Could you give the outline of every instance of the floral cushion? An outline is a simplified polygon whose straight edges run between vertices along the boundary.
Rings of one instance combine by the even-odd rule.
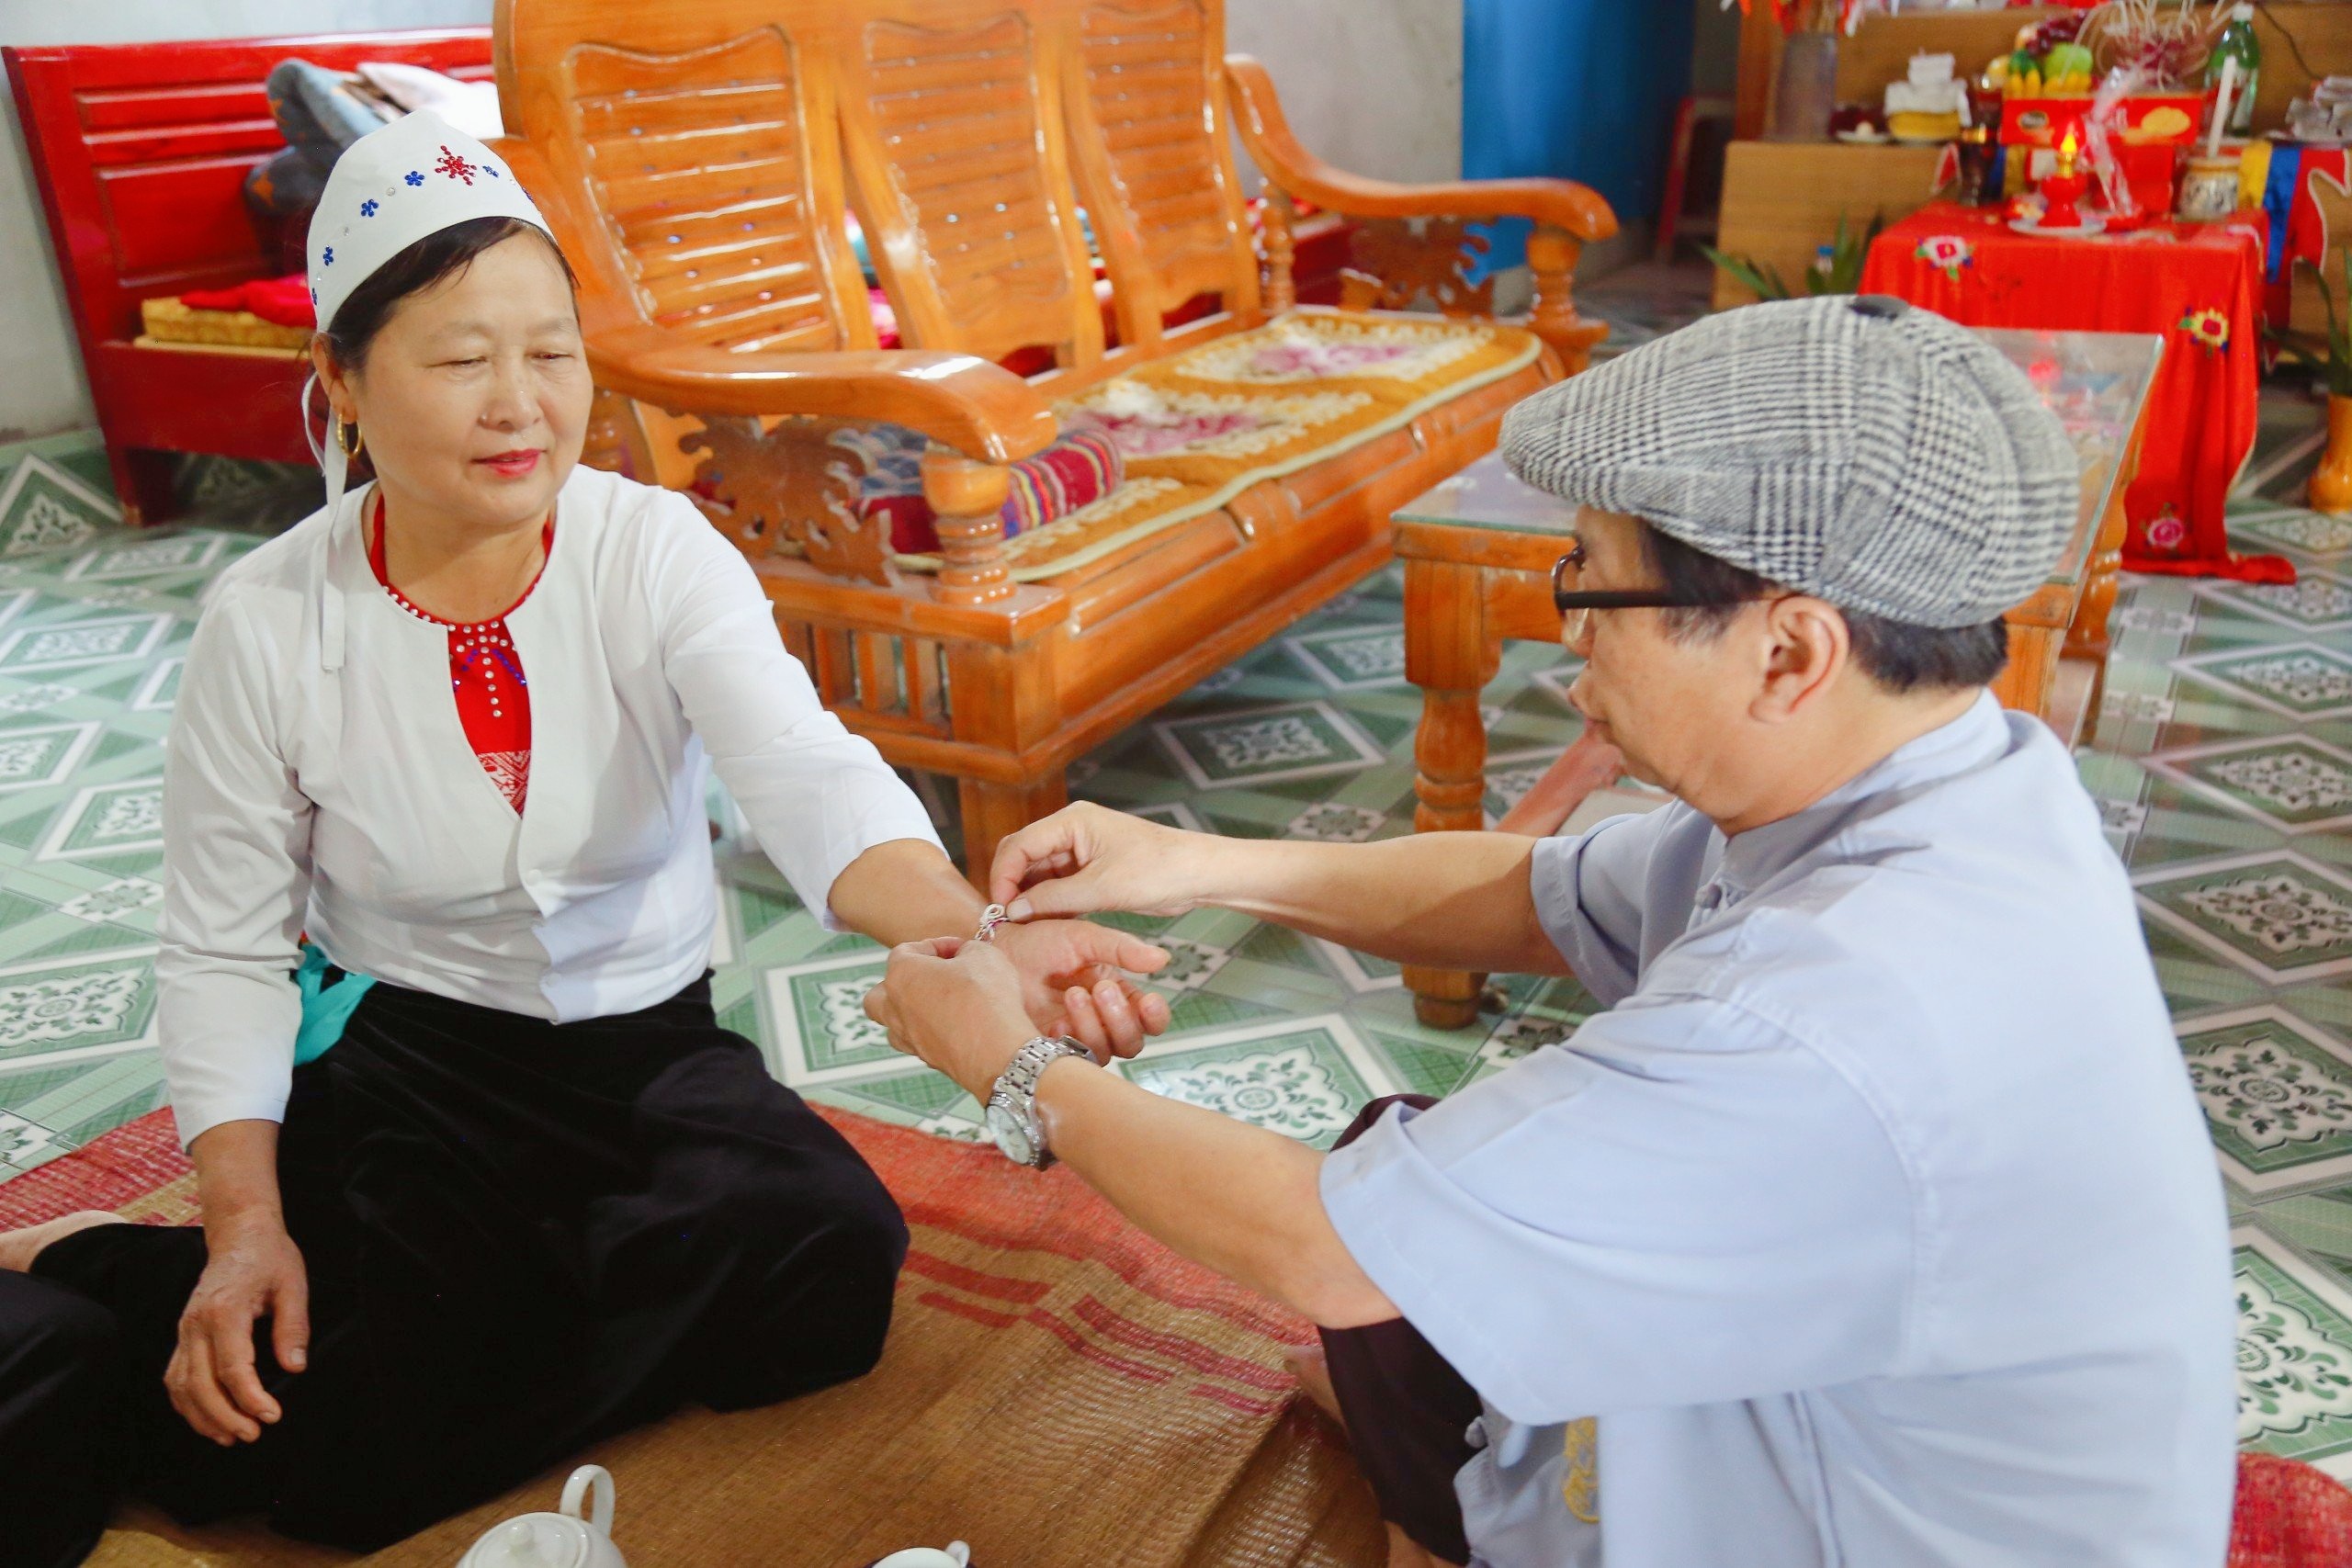
[[[1521,329],[1487,321],[1461,321],[1424,315],[1355,313],[1307,308],[1124,372],[1057,406],[1065,431],[1098,431],[1116,446],[1118,474],[1096,499],[1055,517],[1043,506],[1029,513],[1005,549],[1013,578],[1030,581],[1075,569],[1158,531],[1222,507],[1252,485],[1325,461],[1409,423],[1430,409],[1521,371],[1542,355],[1541,342]],[[937,556],[900,544],[900,566],[935,570]]]

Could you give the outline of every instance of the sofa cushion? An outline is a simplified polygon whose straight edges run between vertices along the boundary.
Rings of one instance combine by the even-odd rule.
[[[1066,516],[1115,491],[1125,479],[1121,451],[1107,431],[1090,422],[1067,422],[1057,438],[1045,449],[1012,465],[1009,497],[1001,510],[1004,536],[1009,539]],[[832,443],[856,452],[865,467],[859,503],[863,515],[887,519],[892,548],[901,556],[934,552],[938,547],[934,513],[923,495],[920,467],[927,438],[901,425],[877,423],[843,430],[832,436]]]
[[[1094,423],[1108,431],[1123,459],[1125,480],[1100,500],[1007,540],[1006,554],[1013,579],[1032,581],[1076,569],[1149,535],[1222,507],[1253,485],[1335,458],[1458,397],[1519,372],[1543,354],[1541,342],[1521,328],[1402,313],[1346,312],[1308,308],[1123,372],[1056,407],[1065,425]],[[919,571],[937,569],[937,556],[902,553],[899,564]]]

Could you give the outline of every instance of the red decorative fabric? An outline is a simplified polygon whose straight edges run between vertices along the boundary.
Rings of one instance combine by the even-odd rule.
[[[2258,582],[2293,582],[2294,568],[2280,556],[2236,556],[2227,547],[2226,496],[2252,448],[2256,425],[2263,282],[2262,243],[2256,224],[2178,225],[2160,222],[2129,234],[2062,239],[2016,233],[1997,212],[1939,201],[1890,228],[1870,248],[1861,290],[1898,296],[1970,326],[2155,333],[2165,339],[2141,448],[2139,476],[2126,493],[2125,567],[2136,571],[2223,577]]]
[[[390,582],[386,564],[380,494],[376,500],[368,555],[376,577],[401,609],[419,619],[446,628],[453,691],[464,732],[481,766],[516,813],[521,814],[526,798],[531,749],[531,719],[526,680],[504,618],[526,600],[538,581],[538,573],[509,609],[490,620],[462,625],[449,622],[418,608]],[[543,529],[543,560],[552,543],[553,517]]]
[[[315,328],[315,315],[304,274],[249,281],[225,288],[191,290],[179,296],[180,302],[192,309],[247,311],[275,324],[310,329]]]
[[[2352,1563],[2352,1492],[2325,1473],[2307,1464],[2266,1453],[2245,1452],[2239,1456],[2233,1535],[2226,1568],[2344,1568]]]
[[[1125,479],[1123,455],[1109,431],[1080,425],[1068,429],[1044,450],[1012,465],[1010,494],[1001,511],[1006,538],[1064,517],[1118,489]],[[934,513],[921,491],[920,461],[923,439],[899,426],[879,426],[858,433],[854,439],[868,468],[860,503],[863,515],[887,519],[895,553],[929,554],[938,549]]]

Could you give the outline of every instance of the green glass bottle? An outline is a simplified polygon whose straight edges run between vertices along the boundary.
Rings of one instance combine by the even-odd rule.
[[[2238,67],[2224,134],[2235,137],[2250,136],[2261,63],[2261,50],[2253,27],[2254,6],[2243,3],[2234,6],[2209,51],[2205,71],[2205,85],[2210,89],[2220,84],[2226,62],[2234,59]]]

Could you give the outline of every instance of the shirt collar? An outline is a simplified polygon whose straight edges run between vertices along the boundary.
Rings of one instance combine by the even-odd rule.
[[[1987,690],[1959,717],[1902,746],[1820,800],[1794,814],[1726,839],[1716,878],[1735,895],[1744,896],[1822,846],[1860,818],[1891,807],[1890,795],[1906,796],[1998,758],[2010,745],[2010,734],[2005,712]]]

